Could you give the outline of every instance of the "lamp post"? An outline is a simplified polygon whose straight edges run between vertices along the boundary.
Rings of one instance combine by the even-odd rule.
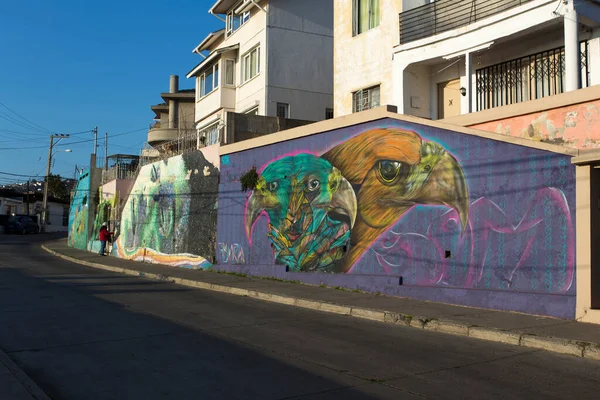
[[[47,218],[48,210],[47,212],[48,189],[49,179],[51,168],[52,158],[54,154],[53,151],[54,146],[58,144],[62,139],[70,137],[68,134],[51,134],[50,137],[50,144],[49,148],[47,169],[45,179],[44,190],[43,194],[42,217],[42,222],[41,231],[44,232],[46,231]],[[70,148],[63,151],[66,152],[71,152]],[[57,139],[55,143],[54,139]]]

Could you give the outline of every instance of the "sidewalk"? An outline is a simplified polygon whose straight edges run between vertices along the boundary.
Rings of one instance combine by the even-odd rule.
[[[369,319],[386,323],[400,324],[416,328],[441,332],[557,352],[600,361],[600,325],[508,312],[481,309],[335,289],[255,277],[249,277],[135,262],[112,257],[102,257],[92,253],[68,247],[65,240],[44,243],[41,248],[57,256],[83,265],[121,273],[166,281],[186,286],[244,296],[299,307]]]

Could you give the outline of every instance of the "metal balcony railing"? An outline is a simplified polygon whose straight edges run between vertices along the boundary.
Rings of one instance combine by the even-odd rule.
[[[565,47],[560,47],[490,66],[476,70],[476,83],[477,111],[528,101],[563,93],[565,84]],[[583,40],[580,44],[580,87],[589,87],[588,42]]]
[[[533,0],[438,0],[428,4],[400,13],[399,17],[400,31],[400,44],[404,44],[458,28],[462,27],[532,1]]]

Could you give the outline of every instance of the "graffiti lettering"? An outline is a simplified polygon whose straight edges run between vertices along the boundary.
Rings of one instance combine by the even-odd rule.
[[[243,247],[241,245],[237,244],[217,243],[218,251],[219,256],[220,254],[220,262],[224,263],[235,264],[245,264],[245,259]]]

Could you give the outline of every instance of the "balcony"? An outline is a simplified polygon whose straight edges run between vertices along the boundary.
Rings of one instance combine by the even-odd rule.
[[[468,25],[527,3],[533,0],[438,0],[431,3],[402,12],[399,16],[400,34],[400,44],[404,44],[432,36]]]
[[[179,133],[179,129],[175,128],[168,128],[168,124],[167,126],[163,127],[160,122],[156,122],[153,124],[151,124],[148,133],[148,142],[153,145],[154,144],[158,144],[166,142],[171,141],[177,138]]]

